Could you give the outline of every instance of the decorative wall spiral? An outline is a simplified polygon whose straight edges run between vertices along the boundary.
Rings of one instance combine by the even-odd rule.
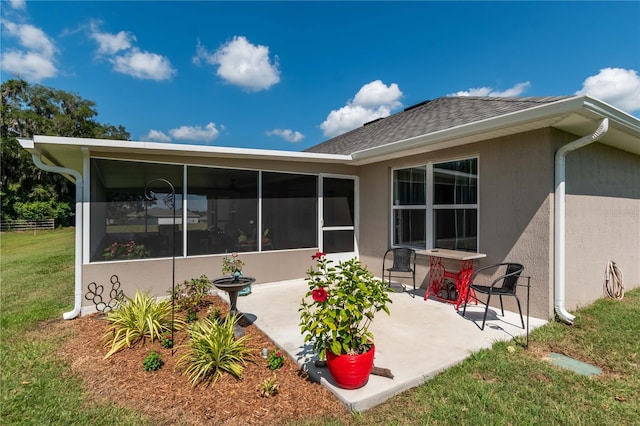
[[[85,299],[92,301],[96,307],[96,310],[100,312],[106,312],[115,308],[118,302],[123,299],[123,292],[120,288],[121,284],[117,275],[112,275],[110,279],[111,285],[111,289],[109,292],[109,299],[106,303],[103,298],[104,286],[102,285],[98,285],[94,282],[91,282],[88,286],[88,290],[85,295]]]

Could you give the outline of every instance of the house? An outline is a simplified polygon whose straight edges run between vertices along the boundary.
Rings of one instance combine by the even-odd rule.
[[[523,98],[445,97],[419,104],[326,141],[303,152],[297,152],[39,136],[19,141],[41,169],[63,174],[76,182],[77,197],[76,280],[75,309],[65,314],[66,319],[96,310],[89,289],[90,283],[104,286],[107,300],[113,274],[127,295],[139,288],[166,296],[175,266],[175,282],[206,274],[209,278],[220,275],[222,257],[235,250],[241,252],[246,274],[257,277],[256,284],[304,277],[313,253],[321,249],[337,260],[357,256],[374,272],[382,271],[382,256],[389,246],[408,246],[416,249],[449,248],[486,253],[477,265],[514,261],[524,264],[531,279],[530,314],[544,319],[557,315],[571,323],[570,310],[602,297],[605,266],[612,259],[624,273],[626,289],[640,286],[640,120],[596,99],[576,96]],[[144,246],[149,256],[139,259],[105,259],[104,252],[110,245],[131,241]],[[418,256],[418,284],[426,288],[429,270],[428,256]],[[145,196],[145,188],[155,194],[150,202]]]

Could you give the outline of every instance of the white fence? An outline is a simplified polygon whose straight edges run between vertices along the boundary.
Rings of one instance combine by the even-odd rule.
[[[51,230],[55,228],[55,219],[45,219],[43,220],[20,220],[6,221],[4,220],[0,221],[0,231],[4,232],[9,231]]]

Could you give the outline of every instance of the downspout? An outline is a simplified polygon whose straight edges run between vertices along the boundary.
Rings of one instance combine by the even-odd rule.
[[[594,133],[583,137],[575,141],[565,145],[558,149],[555,155],[555,185],[554,208],[554,279],[555,311],[561,321],[571,325],[576,318],[566,310],[565,305],[565,158],[568,153],[595,142],[605,135],[608,130],[608,118],[604,118]]]
[[[82,208],[83,202],[83,177],[78,171],[63,167],[48,165],[42,162],[39,154],[32,153],[32,160],[37,167],[45,171],[72,175],[76,180],[75,184],[76,188],[76,201],[75,248],[75,291],[74,306],[73,310],[63,314],[63,318],[66,320],[74,319],[80,314],[82,298],[82,260],[83,246],[82,242],[83,218]]]

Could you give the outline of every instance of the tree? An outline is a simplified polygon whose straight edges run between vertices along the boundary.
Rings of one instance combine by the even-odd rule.
[[[40,85],[31,85],[23,80],[9,80],[1,84],[0,135],[1,150],[0,179],[1,215],[4,220],[20,219],[51,213],[60,225],[71,225],[71,207],[74,202],[75,191],[73,183],[58,174],[44,172],[35,166],[29,153],[23,149],[17,141],[18,136],[29,138],[35,135],[42,135],[128,140],[130,135],[124,127],[98,123],[95,118],[98,114],[93,101],[83,99],[79,95]]]

